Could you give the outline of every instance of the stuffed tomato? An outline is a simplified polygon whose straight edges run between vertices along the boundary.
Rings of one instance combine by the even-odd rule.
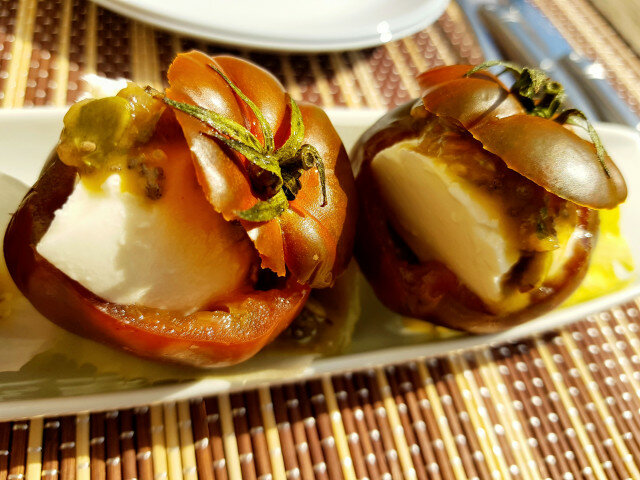
[[[302,309],[312,289],[330,287],[347,266],[352,250],[356,212],[353,178],[345,148],[325,113],[315,106],[295,103],[271,74],[249,62],[229,56],[211,57],[196,51],[178,55],[168,71],[169,88],[164,93],[130,84],[113,97],[82,101],[69,109],[58,146],[10,222],[4,241],[5,260],[16,285],[42,314],[67,330],[144,357],[206,367],[230,365],[248,359],[283,331]]]
[[[360,138],[353,155],[360,206],[355,253],[361,268],[381,301],[395,312],[478,334],[502,330],[552,309],[569,296],[584,278],[598,234],[598,209],[614,208],[626,198],[626,186],[621,174],[602,147],[594,130],[578,110],[561,111],[563,89],[538,71],[507,65],[517,79],[509,90],[492,73],[471,66],[457,65],[433,69],[418,76],[423,96],[385,115]],[[565,124],[578,124],[587,130],[592,141],[584,140]]]

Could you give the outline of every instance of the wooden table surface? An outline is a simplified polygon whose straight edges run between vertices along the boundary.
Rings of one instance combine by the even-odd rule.
[[[0,423],[0,480],[72,479],[147,480],[206,478],[310,478],[557,479],[640,479],[640,314],[638,300],[593,315],[566,328],[518,342],[382,368],[326,377],[317,380],[212,397],[110,412],[85,412],[62,418],[37,418]],[[73,102],[86,87],[80,77],[87,73],[130,78],[137,82],[161,87],[167,66],[177,51],[194,48],[214,53],[230,49],[152,29],[81,0],[1,0],[0,5],[0,98],[3,107],[60,106]],[[230,50],[262,64],[279,77],[295,97],[326,106],[390,108],[419,94],[414,74],[431,66],[461,62],[477,63],[483,58],[458,6],[453,2],[439,21],[418,34],[372,49],[317,55],[281,55],[238,50]],[[533,0],[579,52],[602,61],[614,86],[636,111],[640,104],[640,72],[637,0],[614,2],[578,0]]]

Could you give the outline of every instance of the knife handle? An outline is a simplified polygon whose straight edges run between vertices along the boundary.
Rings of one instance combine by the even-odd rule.
[[[640,132],[640,118],[618,94],[605,78],[605,72],[603,66],[575,53],[572,53],[558,59],[558,63],[573,76],[581,79],[581,86],[591,100],[601,119],[606,121],[628,125]]]
[[[503,52],[506,58],[522,65],[529,65],[543,70],[550,78],[562,84],[567,95],[566,105],[570,107],[580,109],[589,119],[598,119],[599,117],[589,98],[585,95],[574,79],[559,67],[527,33],[522,19],[516,10],[500,6],[487,4],[479,8],[479,15],[499,47]]]

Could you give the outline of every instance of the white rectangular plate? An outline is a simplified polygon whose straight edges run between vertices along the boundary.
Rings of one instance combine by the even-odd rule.
[[[45,320],[23,301],[10,317],[0,323],[0,419],[12,419],[42,415],[55,415],[90,410],[107,410],[215,394],[271,383],[282,382],[406,361],[525,337],[557,327],[618,304],[640,294],[640,280],[636,277],[632,284],[623,290],[576,306],[559,309],[503,333],[480,336],[463,336],[433,342],[418,334],[403,334],[399,328],[399,317],[386,309],[376,300],[366,282],[361,281],[363,314],[349,352],[332,358],[320,358],[263,353],[254,359],[231,369],[204,371],[167,366],[141,360],[64,332]],[[42,165],[59,136],[64,110],[58,109],[0,110],[0,171],[30,184],[35,181]],[[597,128],[607,149],[625,175],[630,194],[622,209],[621,225],[636,260],[640,259],[640,137],[630,128],[601,123]],[[349,150],[358,136],[384,112],[367,110],[352,111],[335,109],[328,112]],[[48,351],[57,345],[65,345],[66,352],[53,348],[54,354]],[[42,355],[39,361],[28,361],[36,354]],[[9,361],[19,364],[9,367]]]

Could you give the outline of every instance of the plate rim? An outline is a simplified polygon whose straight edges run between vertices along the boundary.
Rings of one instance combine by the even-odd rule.
[[[228,46],[250,48],[262,51],[310,53],[330,52],[368,48],[377,46],[406,37],[426,28],[438,19],[443,14],[451,0],[427,0],[434,4],[432,10],[420,20],[391,32],[391,39],[382,42],[379,34],[354,38],[350,40],[343,39],[332,42],[327,40],[316,42],[302,40],[295,42],[284,39],[279,40],[274,37],[258,37],[254,40],[243,38],[242,34],[228,34],[216,32],[188,22],[182,19],[170,18],[164,15],[149,11],[145,8],[125,0],[90,0],[96,4],[106,9],[149,25],[193,37],[220,43]]]

